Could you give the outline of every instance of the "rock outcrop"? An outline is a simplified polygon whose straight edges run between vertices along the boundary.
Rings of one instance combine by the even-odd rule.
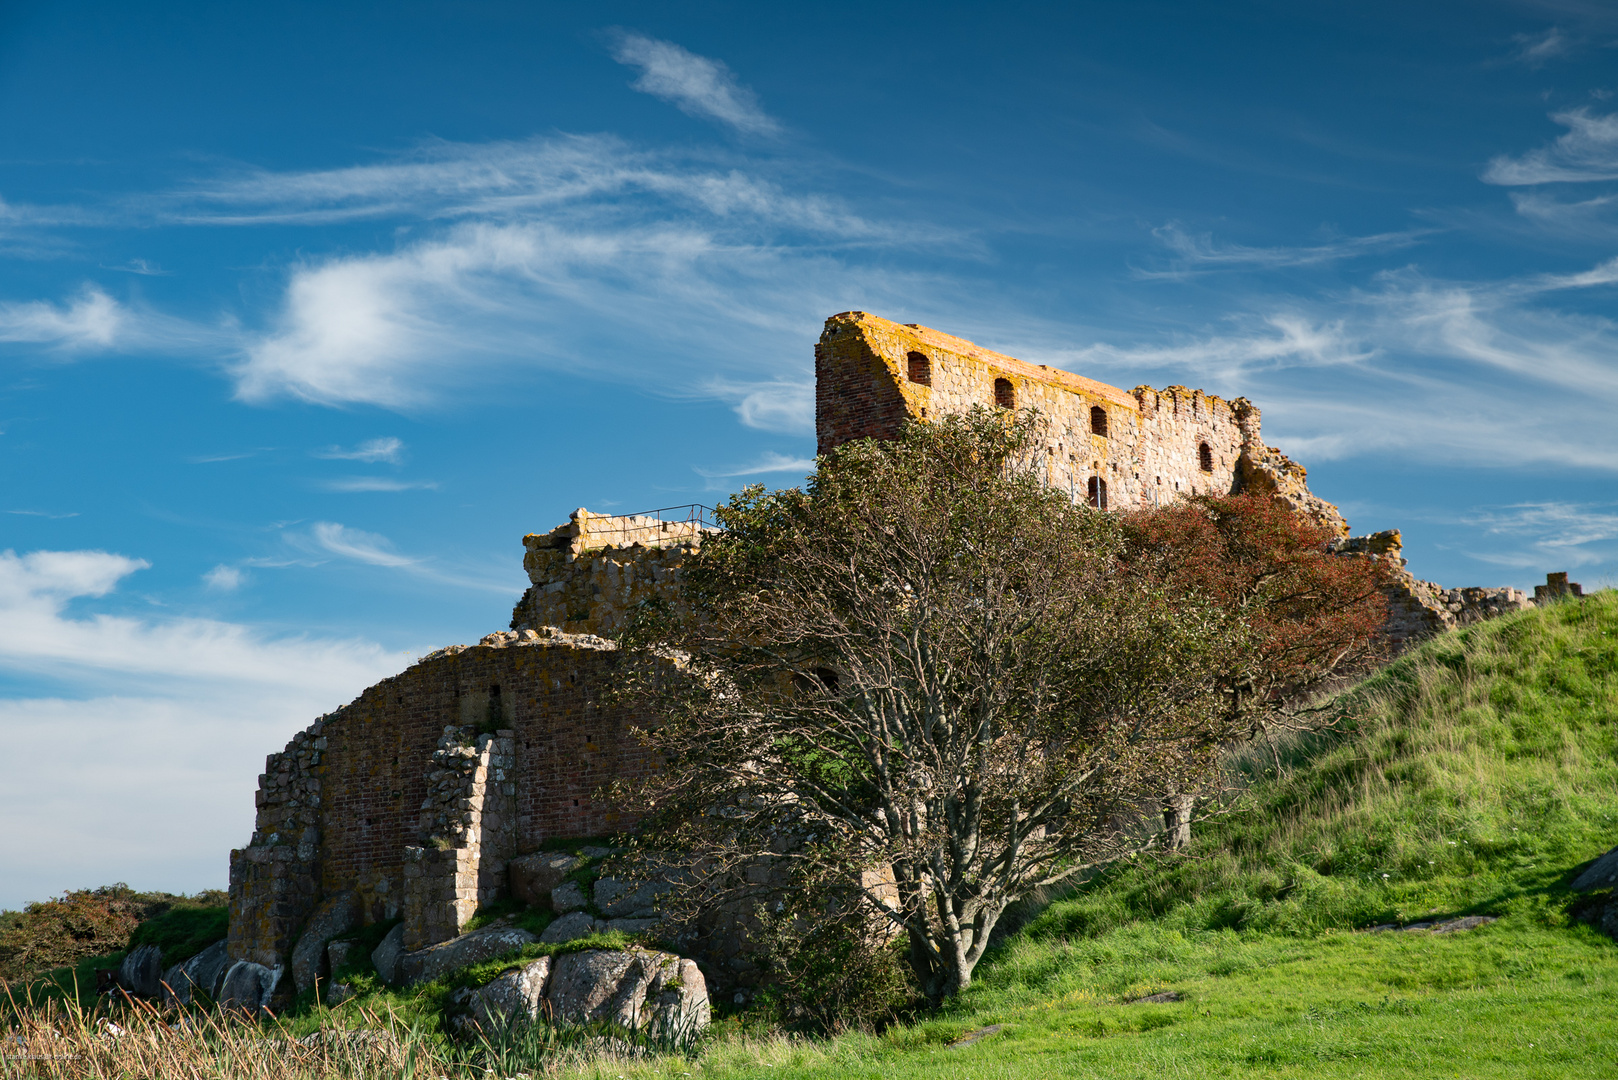
[[[292,953],[291,972],[295,988],[300,992],[312,988],[317,980],[331,974],[326,962],[327,946],[331,939],[352,929],[357,925],[361,914],[358,898],[352,890],[344,890],[324,898],[308,919]]]
[[[533,934],[519,928],[507,926],[492,926],[470,932],[424,949],[400,954],[396,965],[394,981],[407,987],[436,980],[456,970],[512,953],[537,940]]]

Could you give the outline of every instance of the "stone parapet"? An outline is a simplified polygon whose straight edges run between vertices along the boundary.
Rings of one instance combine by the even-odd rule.
[[[606,635],[622,630],[636,608],[649,600],[677,602],[680,566],[710,529],[697,520],[667,521],[648,515],[617,516],[596,514],[581,508],[573,512],[568,523],[543,534],[524,536],[524,566],[531,584],[513,610],[512,629],[557,627],[567,632]]]

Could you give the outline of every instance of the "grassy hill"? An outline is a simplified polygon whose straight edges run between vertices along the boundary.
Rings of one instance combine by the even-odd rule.
[[[913,1026],[821,1044],[760,1043],[737,1038],[713,1047],[705,1063],[708,1075],[1023,1077],[1609,1077],[1618,1074],[1618,945],[1580,922],[1568,884],[1579,868],[1618,842],[1618,595],[1608,590],[1582,601],[1481,624],[1430,642],[1342,697],[1352,730],[1296,741],[1282,749],[1279,775],[1267,750],[1236,765],[1252,785],[1231,815],[1206,823],[1186,856],[1122,866],[1041,912],[980,965],[977,981],[946,1013]],[[1377,924],[1425,921],[1474,914],[1498,915],[1500,921],[1462,933],[1356,932]],[[945,1049],[961,1033],[997,1024],[1003,1029],[968,1048]],[[1130,1003],[1134,998],[1170,989],[1184,996],[1178,1003]],[[645,1071],[674,1077],[691,1068],[669,1063]],[[634,1075],[620,1066],[601,1075]]]
[[[698,1057],[596,1061],[574,1070],[597,1078],[790,1076],[1030,1080],[1047,1077],[1366,1077],[1570,1078],[1618,1076],[1618,945],[1579,920],[1580,902],[1566,887],[1579,870],[1618,841],[1618,593],[1488,622],[1431,642],[1340,697],[1340,729],[1261,750],[1233,764],[1234,811],[1202,823],[1187,854],[1124,864],[1036,912],[982,963],[973,986],[941,1013],[875,1036],[855,1034],[824,1041],[784,1039],[738,1018],[723,1023]],[[1470,915],[1499,916],[1497,921],[1462,933],[1363,932],[1373,925],[1436,921]],[[372,1007],[420,1010],[426,1000],[378,990]],[[351,1022],[355,1017],[316,1008],[297,1023]],[[998,1027],[969,1047],[950,1046],[964,1033]],[[1166,991],[1179,1000],[1141,1002]]]

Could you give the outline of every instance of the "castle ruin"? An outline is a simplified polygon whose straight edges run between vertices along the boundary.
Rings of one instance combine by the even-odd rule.
[[[611,639],[638,605],[653,597],[677,602],[679,569],[708,527],[698,514],[610,516],[579,509],[565,526],[523,538],[530,587],[514,607],[510,630],[489,634],[476,645],[442,648],[319,720],[268,759],[258,784],[256,826],[248,846],[231,853],[229,957],[282,969],[306,928],[338,895],[361,923],[401,918],[403,949],[420,950],[459,935],[480,906],[505,893],[507,863],[557,840],[609,836],[635,823],[599,797],[606,783],[643,775],[657,765],[629,730],[648,721],[610,694],[619,657]],[[1397,532],[1353,539],[1338,509],[1308,491],[1305,469],[1262,442],[1259,410],[1244,398],[1227,400],[1178,386],[1125,391],[1057,369],[1029,364],[924,327],[850,311],[830,318],[816,350],[816,427],[822,455],[855,438],[893,438],[907,420],[924,421],[981,405],[1039,409],[1049,421],[1045,450],[1048,483],[1101,510],[1151,507],[1183,495],[1252,492],[1270,496],[1332,528],[1344,555],[1394,561],[1401,575],[1393,590],[1389,636],[1399,642],[1531,603],[1516,589],[1443,591],[1404,572]]]

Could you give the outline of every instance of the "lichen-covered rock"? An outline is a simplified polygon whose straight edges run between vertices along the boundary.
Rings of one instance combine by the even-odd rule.
[[[558,914],[564,914],[584,908],[589,903],[581,886],[576,882],[568,881],[551,890],[550,899],[552,909]]]
[[[471,932],[422,950],[404,953],[399,957],[396,970],[396,980],[407,987],[433,981],[455,970],[512,953],[537,940],[533,934],[511,926],[494,926]]]
[[[671,890],[672,886],[666,882],[646,881],[642,882],[603,876],[594,883],[593,897],[596,908],[605,916],[620,918],[650,918],[654,913],[658,897]]]
[[[326,948],[331,939],[354,928],[359,923],[360,907],[356,893],[346,890],[328,896],[317,905],[307,921],[292,952],[291,972],[295,988],[300,992],[313,987],[316,980],[330,974],[326,962]]]
[[[547,999],[556,1020],[568,1023],[608,1022],[659,1033],[688,1033],[706,1027],[711,1019],[706,983],[695,963],[667,952],[636,950],[589,950],[559,956],[553,965]]]
[[[244,959],[233,964],[224,976],[218,997],[221,1008],[228,1011],[241,1011],[256,1015],[267,1010],[283,973],[280,967],[271,968]]]
[[[511,894],[528,905],[548,904],[552,890],[561,885],[565,876],[584,863],[576,856],[564,853],[540,852],[512,860],[507,869]]]
[[[371,955],[373,966],[384,983],[393,984],[397,979],[397,971],[399,960],[402,955],[403,926],[399,925],[394,927],[387,933]]]
[[[646,918],[618,918],[606,920],[603,925],[604,929],[633,935],[647,932],[661,925],[664,920],[654,917]]]
[[[161,949],[155,945],[145,945],[130,951],[121,964],[117,979],[118,985],[131,994],[148,997],[160,996],[163,973],[161,966]]]
[[[347,939],[330,941],[326,947],[328,971],[333,974],[353,965],[360,963],[363,955],[361,945],[357,940]]]
[[[576,911],[557,918],[540,935],[541,944],[558,944],[585,937],[602,929],[602,924],[586,912]]]
[[[473,993],[469,1005],[469,1016],[486,1032],[520,1019],[537,1020],[545,1010],[545,997],[552,967],[552,957],[543,957],[505,973]]]

